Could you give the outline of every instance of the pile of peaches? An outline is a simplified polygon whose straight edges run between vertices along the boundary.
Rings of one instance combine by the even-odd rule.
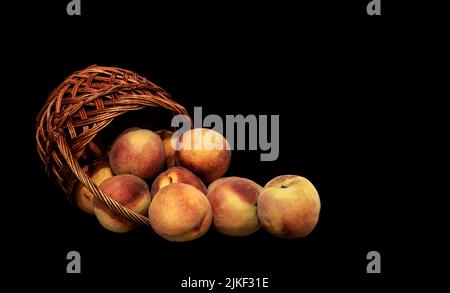
[[[104,156],[83,168],[97,186],[110,197],[125,207],[149,218],[151,226],[157,234],[170,241],[188,241],[198,238],[207,232],[212,224],[218,232],[231,236],[245,236],[253,233],[262,227],[275,236],[292,239],[306,236],[313,230],[318,221],[320,209],[320,199],[317,191],[311,182],[303,177],[295,175],[283,175],[270,180],[264,187],[249,179],[238,177],[223,177],[228,169],[231,159],[231,153],[229,143],[221,134],[211,129],[197,128],[187,131],[178,138],[174,138],[171,131],[163,130],[154,132],[147,129],[131,128],[126,130],[116,138]],[[110,231],[122,233],[135,229],[139,225],[114,212],[99,200],[85,187],[78,182],[74,190],[76,203],[83,211],[95,215],[101,225]]]

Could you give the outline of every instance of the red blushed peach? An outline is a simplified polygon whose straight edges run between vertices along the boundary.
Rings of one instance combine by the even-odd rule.
[[[251,234],[258,230],[260,226],[257,215],[257,210],[256,206],[259,194],[262,187],[249,179],[237,177],[229,177],[216,180],[215,186],[208,192],[207,197],[210,202],[213,212],[213,222],[216,230],[226,235],[233,236],[243,236]]]
[[[208,185],[207,191],[209,192],[221,182],[225,179],[232,178],[239,178],[241,177],[231,176],[229,177],[222,177],[215,180]]]
[[[157,234],[170,241],[178,242],[185,241],[189,241],[199,237],[206,233],[210,226],[212,221],[212,214],[211,207],[205,195],[198,189],[190,185],[183,183],[174,183],[161,188],[153,199],[148,212],[151,225],[154,230]]]
[[[321,205],[319,196],[317,191],[311,182],[304,177],[293,175],[283,175],[275,178],[268,182],[260,194],[257,207],[258,215],[261,224],[267,231],[276,236],[290,239],[303,237],[309,234],[314,228],[318,221]]]
[[[159,174],[163,168],[165,163],[165,158],[164,147],[162,141],[158,135],[150,130],[137,128],[131,128],[122,133],[114,142],[109,155],[111,168],[115,174],[133,174],[147,181],[151,180]]]
[[[133,211],[142,215],[146,215],[151,201],[150,191],[145,181],[135,175],[126,174],[114,176],[106,180],[99,186],[102,191],[115,200],[123,206]],[[103,227],[111,231],[119,233],[128,232],[138,227],[138,224],[127,219],[108,208],[106,205],[96,198],[94,198],[94,212],[98,220]]]
[[[182,167],[172,167],[160,174],[154,181],[152,185],[151,190],[152,197],[154,197],[157,192],[162,188],[170,184],[175,183],[184,183],[188,184],[197,188],[206,195],[207,191],[206,187],[202,181],[197,176],[187,169]]]
[[[159,135],[163,142],[165,153],[166,161],[166,165],[168,168],[173,167],[177,165],[176,158],[176,151],[174,147],[177,143],[177,139],[172,137],[173,133],[172,131],[166,130],[160,130],[155,132]]]
[[[104,181],[109,178],[113,176],[113,174],[107,159],[103,159],[95,162],[91,165],[85,166],[82,168],[96,185],[98,186]],[[76,185],[74,192],[75,196],[75,200],[79,208],[85,212],[90,214],[94,214],[93,209],[93,195],[82,183],[78,182]]]
[[[180,138],[179,143],[178,160],[180,165],[190,170],[200,177],[203,181],[208,183],[224,175],[228,169],[231,158],[230,146],[227,140],[219,133],[211,129],[197,128],[185,132]]]

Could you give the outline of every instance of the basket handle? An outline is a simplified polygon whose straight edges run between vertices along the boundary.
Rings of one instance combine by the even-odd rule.
[[[59,148],[62,155],[73,173],[83,185],[91,191],[95,198],[99,200],[106,205],[112,210],[131,221],[147,226],[151,226],[148,218],[137,213],[123,206],[113,199],[107,195],[97,187],[86,173],[82,170],[77,160],[75,160],[72,154],[64,133],[60,130],[54,132],[54,138]]]

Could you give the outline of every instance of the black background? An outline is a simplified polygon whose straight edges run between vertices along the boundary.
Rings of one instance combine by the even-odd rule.
[[[234,3],[211,5],[144,5],[131,1],[109,5],[105,2],[96,6],[83,2],[82,17],[65,16],[65,4],[33,8],[31,26],[14,36],[25,44],[17,52],[24,63],[15,69],[33,77],[19,87],[27,89],[26,105],[31,111],[25,120],[30,140],[26,144],[32,181],[28,194],[27,219],[19,233],[25,245],[16,262],[19,272],[37,276],[42,280],[60,280],[73,284],[101,281],[110,284],[125,284],[131,287],[179,289],[183,278],[214,279],[218,282],[226,277],[269,277],[272,290],[332,287],[341,288],[375,289],[393,278],[406,251],[397,249],[400,223],[393,217],[401,185],[396,167],[400,164],[400,146],[406,118],[402,116],[405,104],[399,88],[398,71],[403,67],[401,49],[392,44],[401,40],[390,22],[388,5],[379,19],[365,15],[365,2],[307,4],[298,6],[249,4],[245,6]],[[297,174],[309,178],[318,189],[323,204],[317,228],[305,239],[287,240],[275,238],[262,229],[253,235],[241,238],[223,236],[212,229],[200,239],[185,243],[169,243],[145,227],[121,236],[104,230],[93,216],[86,215],[66,201],[62,193],[47,177],[37,154],[34,138],[36,116],[50,91],[72,72],[93,64],[122,67],[135,71],[164,88],[192,114],[193,106],[202,106],[204,115],[255,114],[280,115],[280,156],[276,162],[259,162],[259,151],[234,151],[228,174],[250,178],[262,185],[279,174]],[[372,250],[380,251],[382,258],[382,274],[366,275],[366,253]],[[80,251],[82,259],[82,274],[66,275],[66,254],[71,250]],[[36,267],[24,271],[28,259],[30,250]],[[395,63],[385,57],[398,57]]]

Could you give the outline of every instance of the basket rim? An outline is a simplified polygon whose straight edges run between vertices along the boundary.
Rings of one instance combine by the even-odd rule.
[[[149,218],[139,214],[123,206],[103,192],[82,169],[79,162],[79,154],[85,149],[86,145],[94,139],[99,132],[110,125],[115,118],[131,111],[138,111],[149,107],[163,108],[175,114],[185,115],[191,119],[185,108],[173,100],[166,91],[135,72],[117,67],[111,67],[92,65],[81,70],[76,71],[69,76],[51,92],[36,119],[36,134],[37,150],[49,176],[51,175],[69,199],[72,195],[73,186],[78,182],[87,188],[93,196],[113,211],[133,222],[148,226],[150,226]]]

